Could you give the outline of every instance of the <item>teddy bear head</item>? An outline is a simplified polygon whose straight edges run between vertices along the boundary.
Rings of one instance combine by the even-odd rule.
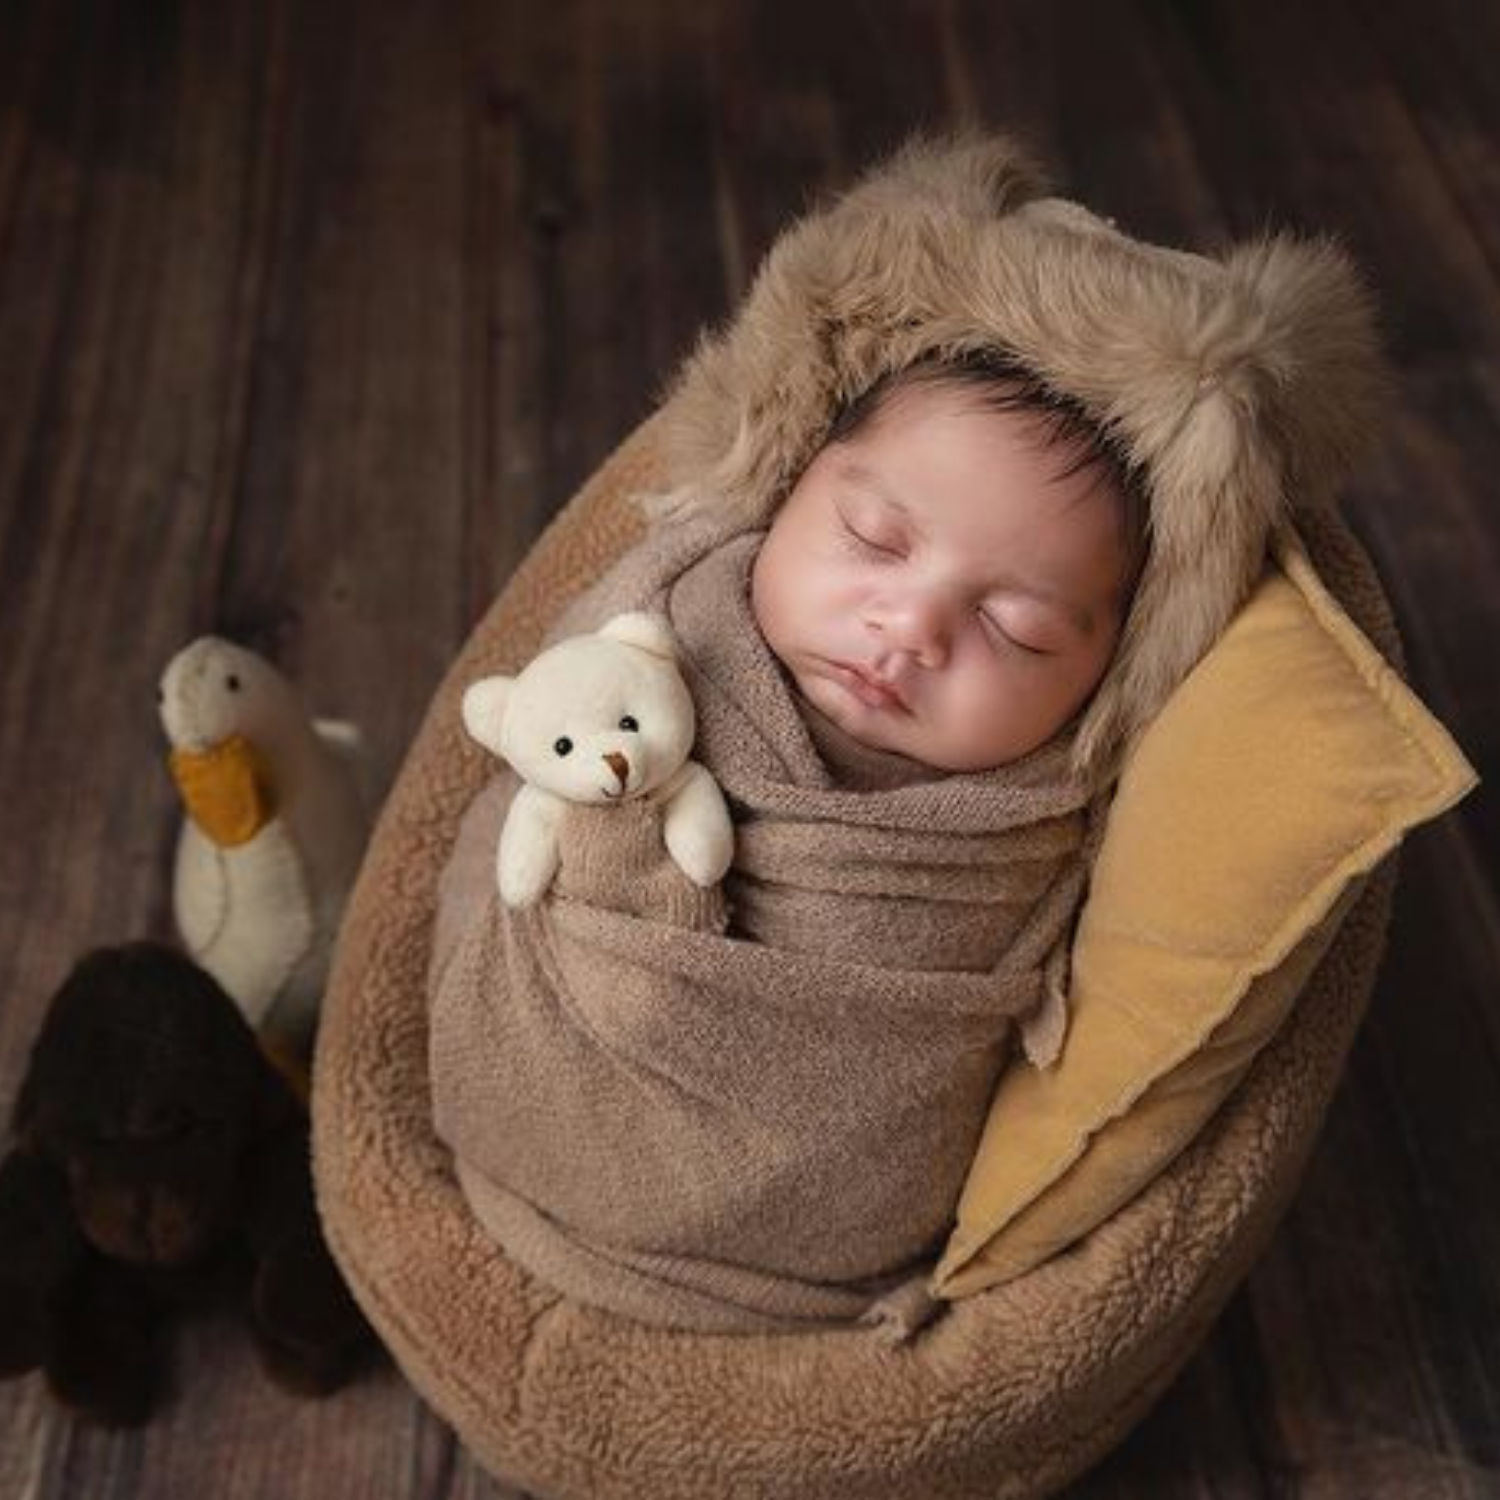
[[[615,616],[596,633],[569,638],[540,653],[516,677],[492,676],[472,684],[463,695],[463,722],[473,738],[509,763],[526,782],[570,802],[603,804],[643,795],[666,783],[689,757],[697,727],[692,697],[678,667],[676,642],[664,617],[636,612]]]

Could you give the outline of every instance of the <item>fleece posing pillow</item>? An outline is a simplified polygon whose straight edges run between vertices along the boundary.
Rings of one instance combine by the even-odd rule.
[[[1278,540],[1275,566],[1141,741],[1123,773],[1074,945],[1069,1041],[1056,1067],[1044,1073],[1017,1066],[1002,1080],[958,1208],[958,1222],[933,1281],[940,1296],[959,1298],[1022,1274],[1091,1230],[1137,1193],[1184,1148],[1237,1084],[1290,1010],[1364,876],[1414,827],[1451,807],[1476,784],[1476,775],[1450,737],[1327,593],[1294,533]]]

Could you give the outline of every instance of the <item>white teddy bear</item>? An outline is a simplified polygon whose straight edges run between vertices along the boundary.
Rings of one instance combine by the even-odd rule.
[[[661,806],[663,840],[675,864],[699,888],[715,887],[728,869],[733,855],[733,829],[723,795],[708,769],[689,758],[696,731],[695,705],[677,666],[677,645],[665,618],[634,611],[614,617],[596,633],[567,639],[540,653],[517,677],[493,676],[474,682],[464,693],[461,716],[471,737],[513,766],[523,782],[510,807],[498,846],[497,875],[501,897],[510,908],[527,908],[545,895],[560,865],[559,828],[569,804],[603,805],[652,798]]]

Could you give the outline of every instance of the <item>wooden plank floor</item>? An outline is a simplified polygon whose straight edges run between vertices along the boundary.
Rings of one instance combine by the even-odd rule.
[[[13,1098],[43,1004],[75,956],[95,943],[168,933],[168,858],[177,820],[154,713],[154,678],[175,647],[211,628],[273,653],[319,710],[361,722],[387,785],[445,663],[547,518],[651,404],[698,327],[733,305],[779,223],[913,126],[976,119],[1023,128],[1058,163],[1072,192],[1144,236],[1203,245],[1278,224],[1342,235],[1377,285],[1404,390],[1381,449],[1348,495],[1348,513],[1386,576],[1408,643],[1413,681],[1492,783],[1409,843],[1397,920],[1379,993],[1300,1197],[1272,1249],[1186,1374],[1130,1440],[1073,1492],[1084,1497],[1460,1497],[1500,1495],[1500,777],[1500,504],[1500,8],[1492,1],[1152,0],[1068,6],[997,0],[882,0],[813,6],[782,0],[479,0],[445,6],[416,0],[6,0],[0,7],[0,784],[0,1107]],[[183,1339],[176,1402],[143,1432],[118,1436],[75,1426],[30,1378],[0,1386],[0,1497],[494,1497],[502,1495],[389,1368],[322,1404],[300,1404],[266,1387],[236,1326],[208,1323]]]

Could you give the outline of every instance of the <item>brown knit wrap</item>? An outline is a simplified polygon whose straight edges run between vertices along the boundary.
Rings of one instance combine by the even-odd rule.
[[[618,806],[573,805],[567,810],[559,832],[560,866],[552,888],[552,896],[673,925],[722,933],[728,920],[723,886],[703,890],[687,877],[667,854],[664,843],[662,804],[652,798],[638,798]]]
[[[747,579],[761,536],[711,519],[660,532],[632,551],[558,623],[552,638],[594,628],[622,608],[664,609],[677,632],[700,720],[695,754],[720,780],[737,827],[725,908],[695,892],[660,847],[660,819],[650,808],[608,809],[563,824],[561,874],[548,899],[523,914],[504,909],[495,886],[494,851],[515,780],[507,770],[470,807],[442,885],[434,947],[431,1056],[436,1122],[474,1212],[510,1255],[571,1296],[654,1323],[721,1331],[787,1328],[874,1316],[908,1328],[927,1311],[914,1291],[943,1242],[1018,1020],[1034,1060],[1047,1061],[1061,1044],[1066,945],[1083,888],[1094,801],[1069,770],[1067,734],[997,772],[890,774],[878,763],[847,779],[831,760],[829,725],[813,730],[750,616]]]

